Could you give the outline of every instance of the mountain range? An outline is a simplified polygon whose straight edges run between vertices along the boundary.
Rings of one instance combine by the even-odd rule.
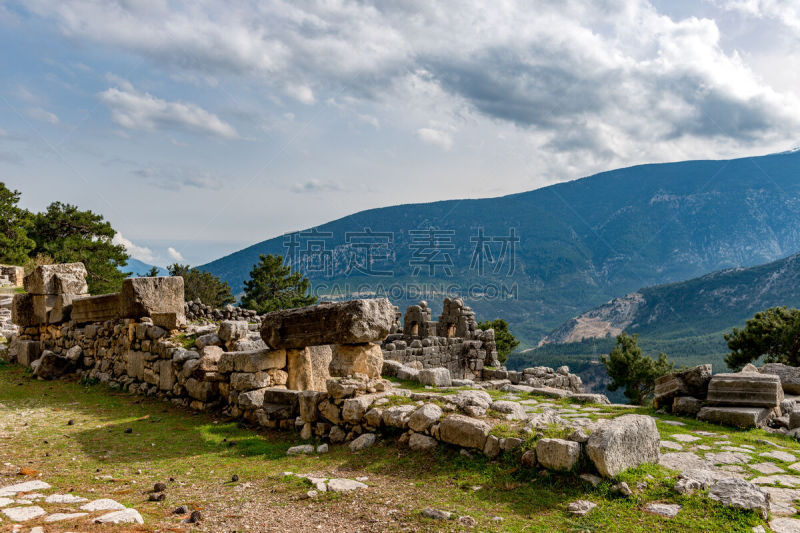
[[[295,258],[294,264],[310,278],[315,292],[323,298],[384,295],[401,307],[425,298],[437,314],[445,295],[461,296],[476,312],[480,319],[506,318],[525,347],[534,347],[557,326],[596,306],[646,287],[685,280],[723,269],[754,266],[779,259],[800,250],[800,152],[725,160],[703,160],[633,166],[526,192],[496,198],[455,200],[394,206],[363,211],[293,235],[277,236],[199,267],[227,281],[238,294],[260,254],[274,253]]]

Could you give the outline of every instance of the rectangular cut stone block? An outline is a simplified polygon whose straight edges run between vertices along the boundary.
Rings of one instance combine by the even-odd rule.
[[[65,263],[52,265],[41,265],[36,267],[33,272],[24,278],[24,286],[27,293],[40,295],[53,294],[88,294],[88,287],[86,282],[87,272],[83,263]]]
[[[112,293],[110,294],[87,297],[82,297],[73,299],[72,304],[71,320],[80,323],[97,322],[110,320],[114,320],[119,317],[119,293]]]
[[[23,287],[24,271],[24,267],[18,266],[0,265],[0,276],[6,276],[11,284],[15,287]]]
[[[784,393],[793,394],[800,394],[800,367],[794,367],[778,363],[769,363],[760,368],[760,373],[770,375],[776,375],[779,377]]]
[[[264,389],[264,404],[272,404],[289,405],[297,409],[299,405],[299,397],[300,391],[272,387]]]
[[[773,409],[758,407],[703,407],[699,412],[697,416],[698,420],[730,426],[745,428],[753,428],[763,426],[769,419]]]
[[[225,373],[234,372],[255,372],[272,369],[281,369],[285,367],[287,359],[285,350],[259,350],[250,352],[226,352],[221,355],[218,364],[219,372]]]
[[[126,373],[131,377],[141,381],[144,379],[144,374],[145,352],[129,351],[126,356]]]
[[[154,325],[161,327],[167,330],[174,330],[186,325],[186,318],[184,313],[168,312],[155,312],[150,314]]]
[[[272,348],[293,349],[300,349],[310,346],[338,344],[358,344],[382,341],[388,334],[395,318],[394,306],[385,299],[353,300],[344,302],[324,303],[303,308],[277,311],[266,314],[262,322],[261,335],[266,344]]]
[[[125,318],[137,318],[150,316],[154,313],[175,313],[180,316],[184,316],[184,282],[182,277],[176,276],[174,277],[131,278],[123,280],[122,289],[120,293],[120,317]]]
[[[19,364],[27,367],[41,356],[42,349],[39,341],[25,340],[20,341],[16,341],[15,345],[17,361]]]
[[[48,318],[52,309],[55,306],[57,297],[56,295],[43,295],[33,294],[33,307],[34,317],[38,324],[44,324],[48,323]]]
[[[15,294],[12,301],[12,314],[11,319],[13,323],[21,327],[26,327],[38,325],[38,323],[34,311],[34,304],[33,295],[29,294]]]
[[[55,296],[55,301],[48,314],[48,323],[55,324],[71,320],[72,303],[78,296],[70,294],[60,294]]]
[[[777,407],[783,399],[783,392],[779,377],[775,375],[767,375],[751,372],[743,372],[731,374],[717,374],[710,380],[706,402],[709,406],[723,406],[736,407],[740,406],[755,407]]]

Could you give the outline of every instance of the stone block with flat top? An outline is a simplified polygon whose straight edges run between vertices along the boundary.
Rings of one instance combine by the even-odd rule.
[[[717,374],[710,380],[706,402],[709,406],[745,407],[777,407],[783,399],[783,392],[780,379],[777,375],[742,372],[740,373]]]

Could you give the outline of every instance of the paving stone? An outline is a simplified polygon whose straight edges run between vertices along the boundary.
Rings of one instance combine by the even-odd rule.
[[[673,434],[669,437],[677,441],[687,443],[694,442],[700,440],[700,438],[692,435],[686,434]]]
[[[37,490],[43,490],[51,488],[49,484],[45,482],[37,480],[33,480],[15,484],[0,488],[0,497],[12,496],[20,492],[29,492]]]
[[[125,506],[119,503],[114,500],[105,498],[107,499],[100,499],[87,503],[80,507],[80,509],[88,512],[103,511],[120,510],[125,509]]]
[[[60,521],[71,520],[79,518],[88,515],[88,513],[55,513],[47,516],[44,520],[46,522],[55,522]]]
[[[793,487],[800,486],[800,477],[792,475],[783,475],[779,474],[777,475],[761,476],[750,480],[750,482],[759,485],[766,485],[779,484],[784,486]]]
[[[46,497],[45,502],[55,504],[69,504],[84,503],[89,501],[87,498],[76,496],[69,494],[54,494]]]
[[[139,512],[131,508],[127,508],[125,509],[108,513],[99,517],[94,520],[95,523],[106,524],[104,523],[115,524],[132,523],[143,524],[144,522]]]
[[[353,490],[368,488],[366,484],[358,481],[347,479],[335,478],[329,480],[327,484],[329,490],[335,492],[344,492],[355,491]]]
[[[14,500],[10,498],[0,497],[0,508],[5,507],[14,503]]]
[[[672,450],[681,451],[683,448],[683,446],[677,442],[662,440],[660,442],[660,446],[664,448],[667,448]]]
[[[796,456],[790,453],[782,451],[776,450],[777,451],[765,452],[760,454],[760,456],[768,458],[772,458],[780,461],[787,462],[793,462],[797,460]]]
[[[782,516],[792,516],[798,512],[794,506],[794,502],[800,499],[800,490],[788,488],[763,486],[761,489],[770,494],[770,511],[773,515]]]
[[[751,461],[752,457],[748,454],[737,452],[720,452],[718,453],[708,453],[705,455],[705,459],[713,464],[724,464],[728,465],[735,464],[745,464]]]
[[[779,467],[773,463],[769,462],[762,463],[747,465],[752,469],[757,471],[762,474],[773,474],[784,473],[784,470]]]
[[[645,510],[655,514],[669,518],[675,517],[682,508],[680,505],[674,504],[654,503],[650,503],[645,506]]]
[[[780,517],[772,520],[769,524],[771,530],[775,533],[800,533],[800,520],[789,518]]]
[[[26,506],[22,507],[7,507],[2,509],[2,513],[6,515],[11,521],[20,522],[28,521],[42,516],[47,514],[45,510],[37,506]]]
[[[679,421],[665,420],[660,420],[660,422],[668,425],[675,426],[685,426],[685,423]]]

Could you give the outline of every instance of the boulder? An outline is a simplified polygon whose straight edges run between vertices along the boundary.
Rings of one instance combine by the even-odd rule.
[[[410,436],[408,444],[410,449],[416,451],[425,451],[433,449],[438,445],[438,441],[431,437],[418,433],[414,433]]]
[[[440,422],[439,429],[440,439],[445,442],[466,448],[471,448],[483,450],[488,434],[491,428],[486,422],[466,416],[457,414],[453,414],[444,419]]]
[[[393,427],[402,429],[406,429],[411,413],[417,408],[413,405],[402,405],[391,407],[383,411],[382,416],[383,424],[389,427]]]
[[[24,277],[24,287],[27,293],[38,295],[73,294],[78,295],[88,294],[88,286],[86,282],[87,272],[83,263],[63,263],[65,264],[41,265],[36,267],[29,275]]]
[[[219,371],[223,373],[234,372],[255,372],[272,369],[283,369],[286,365],[286,350],[260,350],[253,352],[226,352],[221,355],[218,365]]]
[[[680,397],[675,397],[672,406],[672,412],[677,414],[695,417],[702,407],[702,401],[696,398],[688,396],[682,396]]]
[[[508,420],[523,420],[528,417],[523,405],[515,401],[501,400],[496,400],[490,405],[490,409],[503,414]]]
[[[368,448],[375,444],[376,440],[376,435],[372,433],[366,433],[361,435],[352,441],[349,445],[350,451],[355,452]]]
[[[417,378],[420,384],[438,387],[451,387],[451,378],[450,371],[446,368],[427,368],[419,371]]]
[[[573,469],[579,460],[581,452],[581,444],[578,442],[553,438],[544,438],[539,440],[536,446],[536,460],[544,467],[553,470],[562,470],[569,471]]]
[[[335,345],[332,352],[332,357],[329,366],[329,372],[331,377],[344,377],[351,376],[357,373],[366,375],[370,378],[380,377],[380,373],[383,365],[383,354],[379,345],[371,343],[364,344],[353,344]]]
[[[769,511],[769,504],[770,498],[769,494],[759,487],[743,479],[729,478],[717,481],[709,490],[708,497],[712,500],[717,501],[726,506],[734,508],[758,511],[765,520]]]
[[[706,401],[708,405],[716,406],[737,407],[741,406],[752,407],[777,407],[784,398],[780,379],[777,375],[746,372],[739,373],[717,374],[710,380]]]
[[[261,336],[268,346],[278,349],[301,349],[309,346],[339,344],[362,344],[382,341],[388,334],[395,319],[394,307],[386,298],[381,299],[364,299],[341,302],[324,303],[303,308],[276,311],[266,314],[262,320]],[[382,363],[377,369],[378,374],[381,369]]]
[[[64,356],[60,355],[46,349],[42,354],[36,373],[37,377],[44,379],[55,379],[74,371],[76,367],[75,362]]]
[[[624,470],[647,463],[658,463],[659,459],[660,436],[654,420],[650,416],[630,414],[622,416],[612,420],[599,428],[592,434],[586,444],[586,451],[599,473],[605,477],[615,477]]]
[[[429,403],[420,407],[413,412],[409,418],[408,423],[408,427],[418,433],[424,433],[434,424],[438,422],[443,413],[442,409],[436,404]]]
[[[257,409],[262,407],[264,403],[264,389],[257,389],[257,390],[239,393],[237,400],[238,405],[243,409]]]
[[[40,358],[42,351],[41,344],[39,341],[27,340],[18,340],[13,343],[13,346],[16,352],[16,358],[18,363],[28,368],[32,363]]]
[[[774,375],[779,377],[783,391],[786,393],[795,395],[800,393],[800,367],[794,367],[779,363],[767,363],[758,371],[763,374]]]
[[[764,407],[703,407],[697,414],[698,420],[724,425],[743,428],[752,428],[761,427],[767,423],[773,412],[772,409]]]
[[[374,396],[367,395],[364,395],[353,398],[345,399],[342,405],[342,411],[341,415],[343,420],[356,425],[361,423],[361,420],[374,400]]]
[[[163,277],[131,278],[123,280],[122,288],[120,292],[120,316],[124,318],[132,318],[149,317],[153,313],[175,313],[180,316],[184,316],[184,282],[182,277],[178,276]]]

